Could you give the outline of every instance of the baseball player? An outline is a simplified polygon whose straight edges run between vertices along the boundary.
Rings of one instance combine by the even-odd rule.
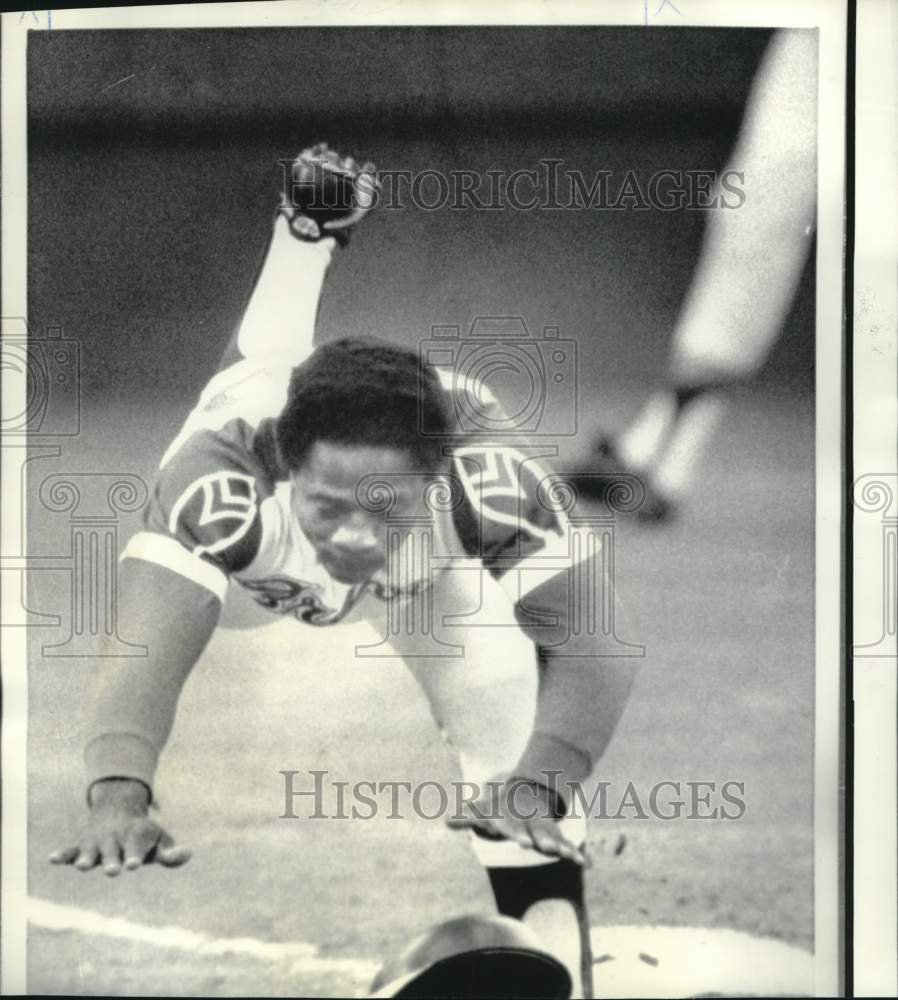
[[[762,368],[782,329],[813,240],[816,204],[816,35],[813,31],[782,29],[774,33],[754,79],[738,141],[722,176],[740,175],[744,186],[744,201],[735,207],[715,209],[709,218],[702,250],[672,337],[666,377],[648,397],[632,422],[617,437],[600,439],[591,467],[598,471],[624,470],[641,476],[647,488],[647,499],[640,511],[641,518],[662,520],[673,513],[689,493],[703,456],[725,412],[728,389],[752,379]],[[720,203],[720,189],[711,194]]]
[[[313,348],[316,311],[330,259],[375,201],[372,171],[319,145],[300,154],[293,172],[302,182],[279,208],[267,256],[223,362],[161,461],[143,528],[129,540],[121,558],[119,616],[129,640],[147,646],[148,659],[108,659],[98,690],[86,750],[88,818],[82,834],[50,857],[85,872],[99,866],[110,876],[152,862],[178,867],[190,856],[150,814],[157,762],[170,734],[182,686],[216,628],[260,626],[282,615],[296,619],[297,639],[314,646],[317,630],[367,619],[384,634],[389,617],[407,611],[417,627],[389,631],[393,646],[422,688],[445,738],[458,754],[464,779],[486,789],[487,779],[502,779],[451,821],[453,826],[473,830],[472,842],[488,873],[500,913],[524,919],[571,969],[577,995],[590,995],[589,926],[583,902],[584,828],[570,814],[570,784],[587,779],[611,737],[632,685],[633,662],[596,657],[593,636],[571,629],[580,575],[597,571],[592,547],[573,559],[568,520],[543,496],[547,473],[525,448],[458,434],[454,396],[464,391],[495,416],[499,405],[484,386],[458,386],[453,374],[420,367],[416,352],[376,339],[343,339]],[[317,197],[337,180],[353,188],[351,211],[320,210],[295,194],[303,188]],[[461,623],[445,635],[464,655],[421,655],[421,634],[452,619]],[[442,555],[437,571],[422,556],[429,551]],[[485,627],[463,622],[475,607]],[[407,524],[426,524],[426,539]]]

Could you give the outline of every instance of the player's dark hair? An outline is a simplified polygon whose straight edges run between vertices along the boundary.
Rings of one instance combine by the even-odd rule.
[[[416,352],[377,338],[344,338],[318,347],[308,359],[294,369],[289,386],[287,403],[277,422],[277,440],[282,457],[290,469],[300,468],[310,448],[318,441],[407,449],[416,465],[427,472],[440,470],[445,434],[451,433],[451,416],[439,378],[431,369],[422,365]]]

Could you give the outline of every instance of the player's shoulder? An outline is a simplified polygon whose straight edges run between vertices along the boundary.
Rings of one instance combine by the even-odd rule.
[[[204,388],[198,401],[160,461],[160,469],[164,468],[198,431],[218,432],[224,430],[224,438],[230,434],[225,428],[238,424],[253,430],[268,420],[276,418],[286,403],[292,367],[289,359],[273,355],[267,357],[242,360],[217,373]]]
[[[455,445],[452,450],[452,475],[460,483],[463,501],[454,511],[455,525],[466,551],[485,559],[488,566],[500,556],[513,561],[524,556],[555,549],[565,534],[566,520],[564,512],[555,501],[555,475],[546,463],[544,450],[525,445],[486,439],[471,436]]]
[[[236,417],[217,429],[196,429],[158,472],[146,518],[147,529],[172,537],[195,555],[206,558],[227,573],[236,571],[252,562],[261,544],[262,536],[261,504],[274,493],[276,481],[282,477],[277,466],[273,421],[267,420],[255,428]]]
[[[241,370],[221,373],[209,383],[200,400],[160,463],[146,516],[147,529],[173,538],[192,553],[214,563],[227,574],[251,564],[262,542],[261,504],[274,493],[277,482],[288,477],[279,460],[275,437],[275,419],[283,403],[279,397],[281,387],[285,395],[290,370],[265,371],[257,367],[233,366]]]
[[[448,443],[453,473],[460,482],[469,507],[473,506],[482,516],[509,527],[514,526],[526,531],[533,523],[521,525],[520,514],[523,497],[532,507],[551,472],[545,461],[546,449],[534,446],[520,434],[514,434],[514,424],[500,400],[483,379],[451,368],[434,367],[455,418],[455,429]],[[556,518],[536,518],[551,529]]]

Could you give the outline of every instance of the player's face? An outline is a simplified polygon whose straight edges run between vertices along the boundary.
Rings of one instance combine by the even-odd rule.
[[[401,449],[319,441],[311,448],[302,467],[292,477],[292,509],[301,529],[315,549],[320,562],[334,579],[347,584],[363,582],[386,566],[386,516],[393,518],[428,512],[425,500],[426,486],[434,477],[415,466],[409,453]],[[389,484],[385,490],[378,488],[377,482]],[[382,502],[389,494],[389,503]]]

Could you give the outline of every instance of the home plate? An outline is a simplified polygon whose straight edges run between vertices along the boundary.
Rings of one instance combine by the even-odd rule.
[[[654,926],[608,926],[592,928],[591,936],[594,958],[594,986],[596,995],[605,998],[648,998],[694,997],[698,995],[735,996],[814,996],[814,957],[811,952],[777,940],[728,929]]]

